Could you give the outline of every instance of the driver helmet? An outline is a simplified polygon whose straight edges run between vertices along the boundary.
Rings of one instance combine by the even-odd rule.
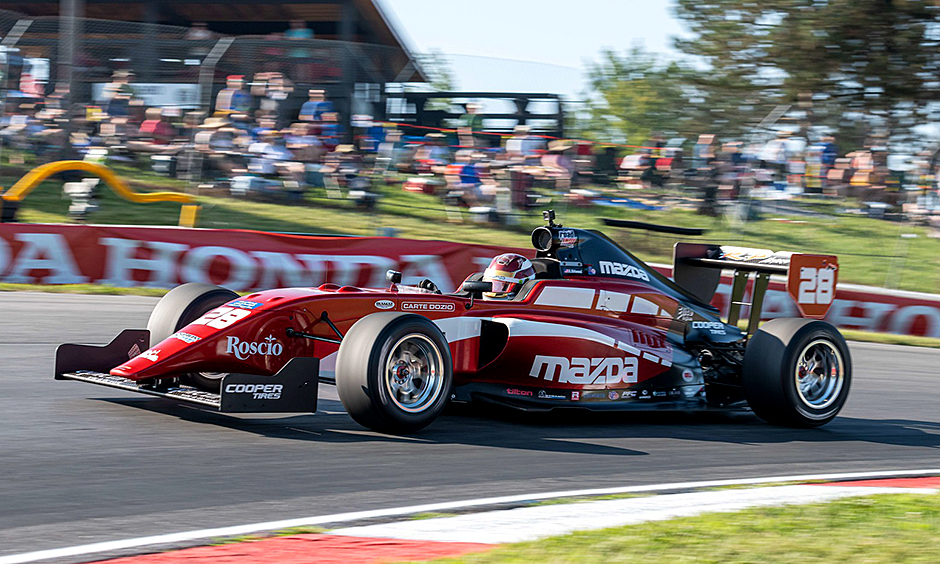
[[[483,293],[483,297],[489,299],[510,299],[517,293],[524,283],[535,278],[535,271],[530,260],[523,256],[515,253],[507,253],[496,256],[483,273],[482,281],[492,283],[492,292]]]

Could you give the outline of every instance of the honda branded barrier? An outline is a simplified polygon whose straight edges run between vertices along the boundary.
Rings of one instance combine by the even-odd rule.
[[[468,274],[484,269],[492,257],[510,248],[449,242],[378,237],[342,237],[281,234],[242,230],[187,229],[183,228],[74,225],[0,224],[0,282],[46,284],[92,283],[126,287],[139,286],[166,288],[185,282],[204,282],[222,285],[239,292],[283,286],[317,286],[323,283],[369,287],[386,286],[385,273],[388,269],[401,270],[405,284],[429,277],[445,292],[453,291]],[[843,284],[838,287],[835,301],[825,318],[841,328],[940,337],[940,295],[887,290]],[[797,308],[785,290],[785,282],[773,280],[765,297],[763,319],[798,316]],[[712,303],[727,313],[731,285],[729,277],[724,278]],[[657,267],[663,274],[670,275],[669,267]]]

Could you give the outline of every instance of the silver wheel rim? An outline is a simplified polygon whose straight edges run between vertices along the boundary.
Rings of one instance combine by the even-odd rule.
[[[444,379],[443,368],[443,358],[436,344],[423,334],[414,333],[402,337],[391,347],[385,369],[385,385],[391,400],[401,410],[411,413],[419,413],[429,408],[440,395]]]
[[[839,396],[844,385],[844,367],[841,354],[836,346],[830,341],[823,339],[817,339],[808,344],[799,355],[795,373],[796,391],[801,401],[807,406],[813,409],[823,409],[831,405]]]

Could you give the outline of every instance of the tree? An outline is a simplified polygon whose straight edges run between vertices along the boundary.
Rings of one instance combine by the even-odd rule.
[[[432,50],[427,53],[417,54],[416,58],[429,81],[421,90],[427,90],[428,85],[432,91],[449,91],[454,90],[456,83],[449,61],[444,53],[438,50]],[[429,110],[447,110],[451,102],[446,99],[430,99],[425,108]]]
[[[694,72],[675,63],[664,64],[640,47],[635,47],[622,56],[611,50],[603,51],[600,61],[589,66],[588,74],[591,91],[588,95],[587,118],[581,126],[586,136],[602,142],[624,142],[641,146],[654,133],[686,136],[694,134],[699,124],[696,98],[698,94],[690,84]]]
[[[676,13],[687,25],[692,37],[675,40],[678,48],[706,66],[708,71],[698,74],[694,85],[706,95],[712,126],[738,134],[750,131],[775,105],[790,104],[796,109],[790,115],[804,121],[804,129],[827,127],[837,132],[845,145],[859,145],[858,122],[891,133],[895,139],[910,138],[915,126],[934,116],[940,85],[940,4],[934,0],[710,0],[677,0]]]

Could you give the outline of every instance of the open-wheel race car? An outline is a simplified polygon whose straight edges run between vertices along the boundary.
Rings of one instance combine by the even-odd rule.
[[[389,288],[374,289],[324,284],[316,288],[273,289],[242,296],[216,285],[186,284],[169,291],[154,308],[146,330],[125,330],[106,346],[65,344],[57,349],[55,377],[98,384],[207,406],[226,412],[316,412],[319,382],[334,383],[345,409],[358,423],[380,432],[409,433],[429,425],[449,402],[484,402],[526,410],[573,408],[596,410],[670,410],[749,409],[771,424],[818,427],[834,418],[846,401],[851,381],[851,362],[845,340],[833,326],[821,320],[833,299],[838,271],[837,257],[693,243],[675,244],[673,279],[667,278],[597,231],[568,228],[553,223],[554,213],[546,212],[549,225],[536,228],[531,237],[536,252],[530,266],[534,274],[510,294],[497,295],[493,280],[471,274],[456,294],[439,294],[433,284],[402,285],[400,273],[389,271]],[[758,326],[763,298],[772,274],[783,275],[803,317],[773,319]],[[725,321],[711,304],[724,270],[733,271],[730,307]],[[745,329],[738,328],[744,307],[750,307]]]

